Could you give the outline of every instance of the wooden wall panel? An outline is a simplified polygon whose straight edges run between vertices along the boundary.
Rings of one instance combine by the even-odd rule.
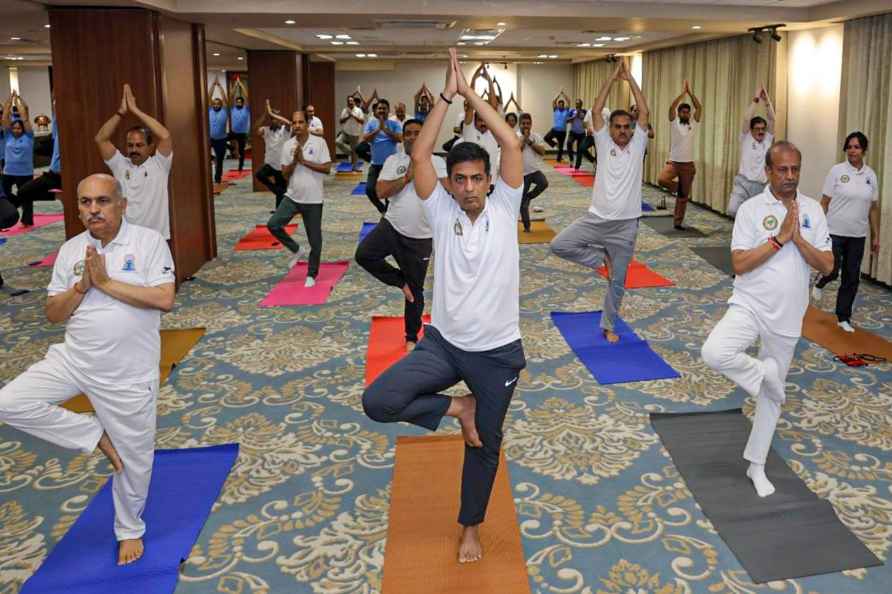
[[[335,138],[337,127],[335,109],[337,103],[335,99],[335,62],[312,62],[308,62],[307,104],[313,104],[317,115],[323,122],[325,138],[328,144],[330,153],[334,159],[336,153]]]

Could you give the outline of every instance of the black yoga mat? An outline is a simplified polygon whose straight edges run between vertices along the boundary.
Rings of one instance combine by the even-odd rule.
[[[673,218],[669,217],[661,217],[647,216],[640,219],[659,233],[667,237],[694,238],[704,237],[707,235],[698,229],[686,225],[683,230],[678,230],[674,228]]]
[[[691,247],[692,251],[719,270],[733,277],[733,271],[731,261],[731,251],[729,246],[723,246],[719,247]]]
[[[772,448],[766,462],[766,474],[777,490],[767,498],[759,498],[745,473],[749,463],[741,457],[752,426],[739,409],[715,412],[675,414],[655,413],[650,415],[652,424],[700,507],[755,583],[787,579],[880,565],[881,561],[839,521],[830,503],[814,494]]]

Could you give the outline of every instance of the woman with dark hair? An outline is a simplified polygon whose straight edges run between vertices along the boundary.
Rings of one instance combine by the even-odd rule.
[[[14,90],[4,105],[2,127],[6,134],[5,155],[5,163],[2,178],[2,188],[5,195],[16,208],[22,208],[21,222],[23,226],[30,226],[34,224],[33,217],[33,201],[19,199],[18,195],[21,187],[33,179],[33,170],[34,136],[27,105]],[[17,106],[20,119],[13,120],[13,106]],[[13,195],[13,188],[17,190]]]
[[[849,133],[843,145],[846,160],[833,166],[825,179],[821,203],[827,215],[834,257],[834,267],[831,274],[820,278],[813,289],[812,298],[818,302],[823,296],[823,288],[838,277],[841,271],[842,277],[836,301],[836,313],[839,326],[847,332],[855,332],[850,322],[852,310],[860,279],[860,272],[868,228],[870,232],[872,253],[877,254],[879,250],[879,229],[878,186],[876,173],[863,162],[868,146],[868,139],[861,131]]]

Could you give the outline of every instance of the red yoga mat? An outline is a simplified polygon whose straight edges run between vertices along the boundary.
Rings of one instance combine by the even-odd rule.
[[[223,174],[222,180],[227,181],[233,181],[237,180],[242,179],[251,175],[251,169],[240,171],[234,170],[230,170]]]
[[[30,266],[35,267],[53,267],[57,258],[58,251],[54,251],[41,260],[29,263]]]
[[[322,263],[314,287],[308,288],[304,286],[308,269],[308,263],[302,260],[292,268],[289,272],[270,292],[260,303],[260,307],[268,307],[302,305],[320,305],[325,303],[337,282],[342,278],[349,266],[349,261],[339,261]]]
[[[64,220],[64,214],[34,214],[34,225],[29,227],[23,227],[20,222],[8,229],[4,229],[0,230],[0,237],[9,237],[31,232],[41,227]]]
[[[594,175],[588,174],[583,175],[576,175],[572,176],[573,181],[582,186],[587,187],[593,187],[595,179]]]
[[[674,286],[674,282],[662,276],[650,269],[643,263],[633,259],[628,268],[625,283],[625,288],[630,289]],[[606,267],[602,266],[596,270],[602,277],[607,278],[607,273]]]
[[[373,316],[372,319],[367,350],[366,362],[365,385],[370,385],[379,375],[406,355],[405,326],[403,317]],[[422,320],[423,324],[430,324],[430,315],[424,315]],[[423,337],[423,327],[419,337]]]
[[[267,225],[257,225],[254,229],[247,234],[238,241],[234,248],[237,251],[270,250],[280,250],[284,248],[279,241],[269,231]],[[290,224],[285,226],[285,230],[289,235],[293,235],[297,228],[297,224]]]

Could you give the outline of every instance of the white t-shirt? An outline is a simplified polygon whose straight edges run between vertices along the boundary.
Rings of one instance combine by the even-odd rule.
[[[299,163],[295,168],[289,180],[286,196],[296,203],[313,204],[323,204],[324,197],[323,182],[326,174],[314,171]],[[310,134],[303,146],[302,151],[303,159],[308,162],[323,164],[331,161],[329,150],[326,141],[321,137]],[[298,143],[297,137],[291,137],[283,146],[281,159],[283,167],[293,162],[293,156]]]
[[[131,160],[123,156],[117,149],[112,158],[105,162],[123,188],[127,202],[125,217],[131,223],[153,229],[160,233],[164,239],[170,239],[169,218],[169,202],[168,179],[172,164],[173,152],[168,157],[157,152],[139,166],[134,165]]]
[[[352,115],[359,118],[359,122],[352,118],[349,119],[341,125],[341,129],[346,135],[359,137],[362,134],[363,124],[365,120],[365,116],[359,107],[354,106],[352,109],[346,107],[342,110],[340,118],[344,118]]]
[[[465,113],[463,110],[457,117],[455,122],[454,127],[462,130],[463,132],[465,125],[464,123],[465,119]],[[469,125],[473,127],[473,123]]]
[[[680,118],[676,117],[670,124],[670,151],[668,160],[683,163],[694,162],[694,151],[693,147],[697,129],[699,125],[697,121],[690,117],[688,124],[682,124]]]
[[[159,378],[160,346],[160,310],[134,307],[112,297],[94,287],[88,290],[81,303],[66,323],[64,347],[56,344],[49,348],[59,350],[70,365],[96,381],[118,385],[152,381]],[[60,248],[47,290],[50,297],[65,292],[82,278],[87,244],[92,244],[105,258],[105,266],[110,279],[142,287],[152,287],[175,282],[174,265],[167,243],[157,231],[129,223],[124,220],[114,240],[104,247],[86,231],[69,240]]]
[[[282,162],[281,164],[282,147],[289,137],[291,132],[288,128],[281,126],[276,130],[272,130],[270,127],[264,126],[261,130],[263,137],[265,150],[264,159],[264,163],[276,170],[281,170]]]
[[[639,218],[641,214],[642,169],[644,156],[648,142],[647,132],[640,127],[636,128],[626,147],[619,147],[610,136],[607,124],[594,134],[594,138],[597,155],[597,167],[595,181],[592,192],[592,204],[589,211],[600,218],[610,220],[623,220]]]
[[[404,236],[417,239],[427,239],[432,237],[432,231],[426,217],[421,201],[416,192],[413,180],[398,193],[389,198],[389,204],[385,217],[391,224],[397,232]],[[411,163],[411,157],[403,151],[392,155],[386,159],[378,178],[379,181],[392,181],[404,177]],[[432,164],[436,172],[436,176],[441,179],[447,176],[445,159],[432,154]]]
[[[314,115],[308,123],[308,128],[310,133],[319,133],[321,134],[324,130],[323,124],[320,118]]]
[[[759,142],[751,135],[753,134],[749,131],[740,135],[740,161],[739,174],[749,180],[756,182],[767,183],[767,176],[765,172],[765,158],[767,151],[771,146],[774,140],[774,136],[770,133],[766,133],[761,143]]]
[[[486,199],[484,209],[473,224],[452,196],[438,183],[430,197],[422,202],[433,231],[433,245],[435,253],[434,292],[432,311],[432,324],[449,343],[462,350],[476,352],[494,349],[520,339],[519,320],[519,254],[517,224],[523,187],[512,188],[499,178],[493,191]]]
[[[540,171],[543,165],[540,155],[534,151],[532,147],[524,143],[522,150],[523,166],[523,175],[525,176],[536,171]],[[542,136],[536,133],[531,131],[529,137],[530,141],[535,145],[539,146],[544,145],[544,140]],[[518,138],[523,138],[522,132],[518,129],[517,134]]]
[[[808,307],[810,267],[791,240],[765,262],[753,270],[735,277],[733,293],[728,302],[745,307],[758,317],[774,332],[783,336],[796,337],[801,335],[802,320]],[[779,232],[787,211],[782,202],[774,197],[769,186],[764,192],[744,202],[738,210],[732,234],[731,250],[748,250],[757,247]],[[832,248],[824,211],[818,202],[797,192],[800,217],[800,232],[803,238],[819,250],[829,252]]]
[[[494,136],[490,130],[483,134],[473,125],[466,125],[463,130],[460,141],[456,142],[456,145],[462,142],[473,142],[479,145],[485,149],[489,155],[492,179],[495,180],[498,176],[500,164],[500,148]]]
[[[833,235],[845,237],[866,237],[869,227],[869,212],[873,202],[878,201],[878,182],[875,172],[866,164],[859,170],[854,168],[847,160],[833,166],[826,177],[822,193],[831,198],[827,214],[829,232]]]

